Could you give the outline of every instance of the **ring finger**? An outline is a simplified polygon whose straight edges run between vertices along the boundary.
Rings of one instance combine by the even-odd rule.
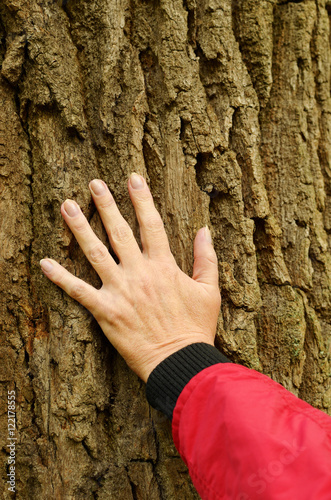
[[[119,272],[117,265],[104,244],[99,240],[90,226],[86,218],[82,212],[78,204],[72,200],[66,200],[61,206],[61,213],[87,258],[98,274],[104,284],[114,281]]]

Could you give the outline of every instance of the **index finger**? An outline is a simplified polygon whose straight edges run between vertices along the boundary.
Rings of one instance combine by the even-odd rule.
[[[135,209],[140,228],[141,240],[144,251],[152,258],[165,256],[168,257],[172,256],[167,235],[165,231],[164,225],[160,215],[155,206],[152,195],[144,178],[136,173],[132,173],[128,183],[129,194]]]

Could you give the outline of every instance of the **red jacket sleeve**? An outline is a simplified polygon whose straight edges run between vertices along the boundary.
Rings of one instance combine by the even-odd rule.
[[[173,414],[172,426],[174,442],[182,458],[187,465],[194,485],[203,500],[331,500],[331,418],[298,398],[268,377],[246,367],[229,363],[218,363],[204,369],[195,375],[185,386],[178,397]]]

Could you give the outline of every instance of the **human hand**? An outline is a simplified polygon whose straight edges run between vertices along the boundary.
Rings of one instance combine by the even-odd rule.
[[[109,340],[124,358],[131,369],[146,382],[151,371],[166,357],[184,347],[195,342],[203,342],[213,345],[221,300],[218,284],[218,270],[217,259],[208,228],[201,228],[194,239],[194,262],[192,279],[179,269],[171,252],[162,220],[154,205],[151,193],[144,179],[139,174],[132,174],[128,182],[128,189],[139,223],[143,252],[141,251],[130,227],[120,213],[106,184],[100,180],[91,180],[89,187],[112,246],[121,263],[116,263],[106,247],[96,236],[76,202],[67,199],[61,206],[61,214],[76,238],[84,253],[102,280],[102,287],[98,290],[73,275],[53,259],[42,259],[40,263],[43,271],[48,278],[91,312]]]

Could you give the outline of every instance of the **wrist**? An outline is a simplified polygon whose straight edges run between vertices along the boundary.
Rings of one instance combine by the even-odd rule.
[[[230,361],[212,345],[205,342],[198,342],[187,345],[169,356],[159,363],[150,374],[147,381],[146,390],[147,399],[151,406],[163,412],[168,418],[172,419],[172,414],[178,398],[181,392],[189,381],[198,373],[209,366],[219,363],[226,363]]]
[[[148,358],[145,358],[144,366],[141,370],[140,376],[146,384],[150,375],[155,369],[158,366],[165,360],[177,352],[181,351],[190,345],[195,344],[205,344],[210,346],[215,349],[214,342],[204,336],[197,336],[184,339],[176,339],[173,343],[168,343],[162,347],[158,345],[157,351],[154,355],[150,351]]]

